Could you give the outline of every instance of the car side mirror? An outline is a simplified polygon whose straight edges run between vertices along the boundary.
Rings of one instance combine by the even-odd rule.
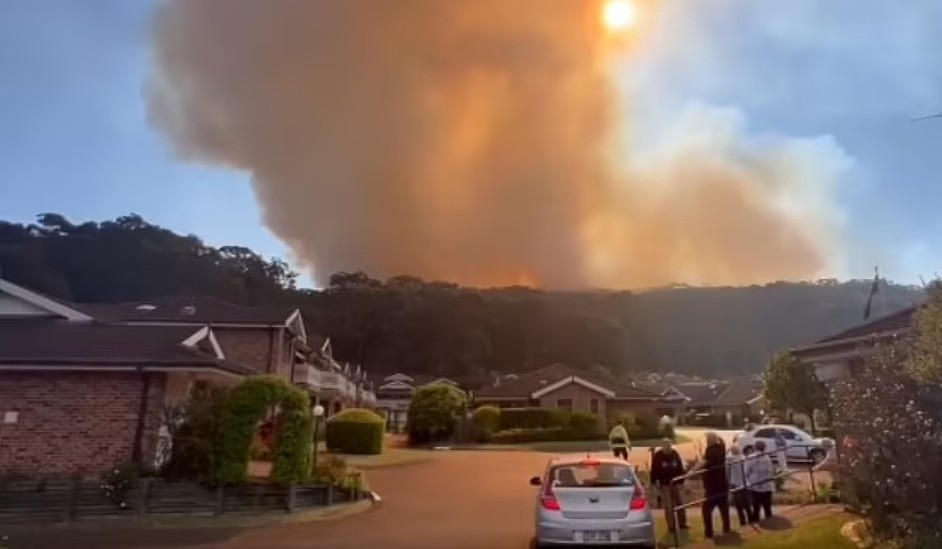
[[[531,486],[540,486],[541,484],[541,478],[536,476],[531,478],[529,482]]]

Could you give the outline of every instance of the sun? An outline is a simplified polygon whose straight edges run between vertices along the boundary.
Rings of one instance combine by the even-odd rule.
[[[635,3],[631,0],[608,0],[604,6],[602,14],[602,21],[606,28],[613,31],[619,31],[627,29],[633,26],[637,19],[637,11]]]

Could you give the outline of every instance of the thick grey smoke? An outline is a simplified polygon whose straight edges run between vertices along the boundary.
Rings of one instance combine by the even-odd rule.
[[[792,178],[815,179],[821,172],[807,163],[814,155],[785,155],[782,147],[740,154],[713,139],[687,141],[683,132],[658,146],[646,159],[609,160],[636,107],[616,89],[610,76],[612,40],[600,23],[600,0],[169,0],[159,10],[155,33],[155,63],[150,91],[153,120],[185,158],[249,171],[268,225],[320,279],[338,270],[364,270],[377,277],[409,274],[482,286],[522,282],[560,288],[644,286],[669,282],[740,283],[813,276],[827,268],[828,220],[787,203]]]

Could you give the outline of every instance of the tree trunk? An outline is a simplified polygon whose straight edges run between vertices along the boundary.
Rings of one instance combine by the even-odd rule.
[[[813,409],[812,408],[808,414],[810,421],[811,433],[812,437],[816,435],[817,428],[815,420],[815,410]]]

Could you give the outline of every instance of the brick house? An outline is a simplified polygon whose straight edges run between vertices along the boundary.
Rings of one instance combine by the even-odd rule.
[[[575,412],[588,412],[598,415],[601,423],[618,416],[620,411],[640,415],[661,416],[671,407],[659,394],[634,385],[622,383],[560,364],[555,364],[483,387],[472,394],[475,406],[489,404],[504,408],[538,407],[563,409]]]
[[[810,344],[791,349],[791,353],[803,364],[814,368],[818,379],[825,383],[844,377],[852,376],[854,372],[868,357],[872,356],[878,345],[891,342],[896,338],[905,336],[911,332],[918,306],[912,306],[858,325]]]
[[[110,323],[145,326],[211,326],[217,340],[227,357],[249,366],[256,372],[290,379],[309,390],[313,401],[323,405],[329,415],[351,406],[372,407],[375,403],[375,396],[368,384],[364,372],[358,367],[338,363],[333,357],[329,340],[307,335],[301,312],[297,309],[270,307],[243,307],[210,297],[177,297],[173,298],[118,304],[84,304],[79,306],[84,311]]]
[[[376,401],[371,391],[331,358],[328,341],[313,349],[309,348],[300,313],[243,308],[222,302],[191,299],[116,305],[77,305],[55,300],[0,279],[0,471],[31,474],[86,472],[93,475],[119,462],[134,461],[149,463],[155,459],[164,407],[185,400],[193,384],[200,381],[223,386],[236,384],[249,375],[268,374],[291,379],[308,389],[332,411],[347,403]]]
[[[384,378],[376,388],[377,410],[386,415],[387,430],[393,432],[403,432],[406,426],[407,414],[411,400],[417,389],[430,384],[439,383],[448,384],[465,393],[459,383],[448,378],[423,375],[409,375],[401,373],[395,373]]]
[[[745,377],[726,381],[703,382],[680,384],[675,389],[687,397],[687,422],[695,423],[698,415],[707,415],[721,418],[727,427],[737,427],[743,425],[747,419],[757,420],[762,411],[762,379]]]

